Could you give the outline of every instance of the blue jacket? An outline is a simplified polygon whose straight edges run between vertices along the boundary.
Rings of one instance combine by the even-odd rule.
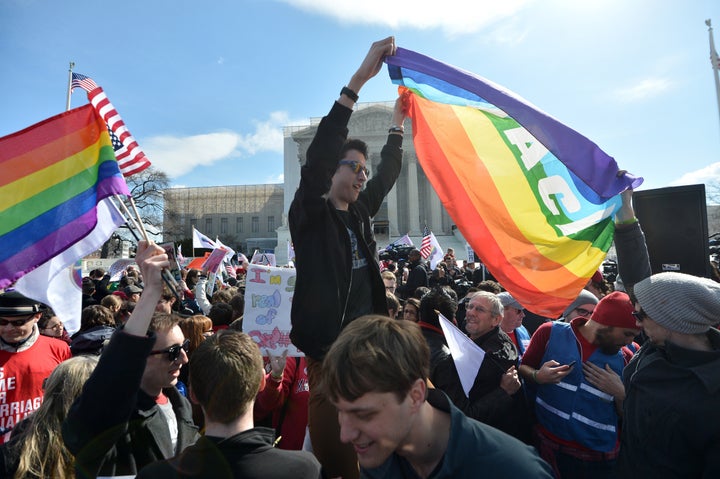
[[[541,363],[553,360],[565,365],[577,360],[570,373],[558,384],[546,384],[538,386],[536,400],[536,412],[539,423],[553,434],[563,439],[577,442],[594,451],[611,452],[616,449],[618,436],[618,417],[613,397],[595,388],[586,381],[581,367],[582,357],[574,331],[569,323],[555,322],[552,327],[549,341]],[[604,354],[598,349],[590,357],[588,361],[604,369],[607,363],[618,375],[622,375],[624,360],[621,352],[611,355]]]

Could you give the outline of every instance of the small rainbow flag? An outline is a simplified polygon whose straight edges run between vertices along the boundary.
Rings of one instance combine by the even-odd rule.
[[[612,242],[614,231],[613,217],[621,203],[618,193],[642,184],[642,179],[628,174],[619,176],[617,162],[589,140],[512,93],[480,77],[399,47],[396,55],[386,58],[391,79],[398,85],[411,118],[415,148],[422,167],[447,210],[469,243],[499,282],[527,309],[550,318],[558,317],[584,286],[602,262]]]
[[[105,123],[95,111],[92,105],[88,104],[53,117],[0,139],[0,223],[0,288],[5,288],[30,271],[71,248],[92,233],[98,224],[97,203],[115,194],[129,195],[129,191],[119,169]]]

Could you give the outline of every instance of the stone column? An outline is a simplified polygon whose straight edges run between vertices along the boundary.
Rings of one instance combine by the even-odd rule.
[[[417,160],[413,158],[411,161],[408,161],[408,196],[409,202],[408,207],[410,236],[417,236],[421,235],[419,216],[419,202],[418,185],[417,164]]]

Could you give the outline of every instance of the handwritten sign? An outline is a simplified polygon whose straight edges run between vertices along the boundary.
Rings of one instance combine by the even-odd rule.
[[[264,356],[268,350],[270,354],[279,355],[288,350],[288,356],[305,356],[291,343],[289,335],[291,327],[290,315],[296,275],[296,269],[280,268],[256,264],[249,264],[246,279],[245,306],[243,324],[243,329],[259,346]]]

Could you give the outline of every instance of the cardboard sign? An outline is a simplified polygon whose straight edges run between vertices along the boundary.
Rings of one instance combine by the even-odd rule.
[[[291,343],[289,335],[291,327],[290,314],[297,270],[288,268],[280,268],[255,264],[249,264],[246,278],[245,305],[243,324],[243,331],[249,335],[259,346],[262,354],[280,355],[287,349],[287,356],[305,356]]]

